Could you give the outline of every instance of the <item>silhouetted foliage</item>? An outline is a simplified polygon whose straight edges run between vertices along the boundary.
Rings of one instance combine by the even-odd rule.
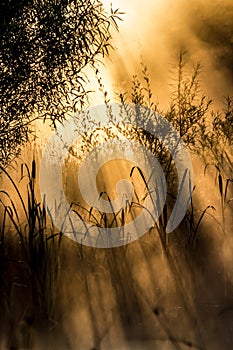
[[[118,11],[111,10],[110,15],[105,12],[101,2],[97,0],[33,0],[25,3],[14,16],[0,38],[0,121],[1,125],[0,140],[0,163],[7,164],[11,158],[16,155],[20,145],[28,139],[29,127],[31,121],[38,118],[49,119],[54,126],[57,121],[62,121],[68,113],[76,110],[76,105],[86,94],[84,85],[87,78],[82,70],[87,66],[93,66],[99,57],[109,53],[112,26],[117,28]]]

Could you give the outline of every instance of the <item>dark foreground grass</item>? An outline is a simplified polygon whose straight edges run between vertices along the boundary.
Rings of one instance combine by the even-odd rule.
[[[30,168],[24,165],[22,175],[27,177],[27,195],[22,195],[12,177],[3,169],[19,199],[14,199],[5,191],[1,192],[2,215],[1,238],[1,329],[3,349],[31,348],[52,349],[56,346],[61,349],[88,349],[93,345],[95,349],[107,348],[105,339],[113,341],[111,347],[116,349],[120,328],[122,337],[127,342],[136,346],[134,342],[147,342],[158,347],[182,349],[188,348],[207,349],[214,327],[210,328],[209,333],[203,334],[201,327],[203,320],[198,300],[202,303],[203,293],[211,293],[200,276],[203,270],[201,253],[206,255],[206,264],[214,254],[219,257],[217,252],[210,254],[207,249],[215,247],[216,241],[222,242],[221,238],[217,237],[206,245],[206,234],[209,238],[209,226],[205,219],[210,209],[210,205],[197,216],[193,201],[182,223],[178,229],[168,236],[164,232],[169,215],[169,202],[165,207],[161,218],[149,232],[136,242],[118,248],[100,249],[83,246],[66,238],[54,227],[45,211],[45,201],[38,202],[35,196],[36,164],[34,160]],[[222,215],[215,221],[217,229],[221,228],[224,238],[227,234],[225,218],[227,206],[231,204],[231,199],[227,197],[231,192],[230,181],[224,180],[217,173],[219,194],[221,204],[218,209]],[[227,265],[221,267],[215,257],[212,267],[218,266],[222,271],[221,282],[225,291],[222,296],[217,287],[213,297],[219,302],[221,313],[227,307],[233,282],[227,272]],[[110,218],[100,216],[95,225],[110,227],[124,224],[124,213],[111,213]],[[214,272],[207,269],[204,275],[208,277]],[[90,210],[90,220],[94,213]],[[218,233],[215,226],[212,232]],[[176,324],[178,317],[181,324]]]

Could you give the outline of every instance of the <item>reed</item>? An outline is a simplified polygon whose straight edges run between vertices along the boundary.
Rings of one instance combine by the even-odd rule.
[[[197,324],[197,319],[191,298],[185,290],[192,287],[189,278],[183,275],[182,259],[177,260],[177,252],[187,248],[190,258],[197,247],[197,243],[206,227],[206,216],[212,217],[215,227],[220,228],[224,236],[229,235],[226,219],[226,212],[232,214],[232,171],[233,167],[231,147],[232,143],[232,99],[227,98],[225,109],[221,112],[211,112],[211,102],[200,90],[199,74],[201,69],[200,63],[196,65],[189,76],[185,73],[187,65],[184,52],[179,55],[178,66],[175,70],[176,84],[172,81],[171,101],[167,111],[163,113],[153,99],[149,74],[147,66],[142,63],[142,80],[136,74],[133,78],[131,95],[127,92],[119,92],[119,98],[123,109],[127,110],[127,102],[141,104],[161,113],[177,128],[191,153],[203,158],[204,175],[213,167],[216,172],[217,185],[220,206],[207,205],[203,211],[192,200],[189,208],[180,226],[169,237],[165,232],[171,210],[177,198],[177,176],[175,166],[161,142],[147,132],[123,125],[117,125],[118,131],[147,147],[154,154],[161,164],[165,174],[168,187],[167,199],[160,218],[154,221],[154,225],[145,236],[139,239],[136,246],[146,261],[148,250],[152,251],[159,242],[166,264],[174,277],[176,287],[182,298],[185,309],[190,316],[192,324]],[[65,288],[61,280],[61,271],[64,271],[66,264],[61,259],[64,236],[54,225],[51,214],[46,206],[46,197],[38,201],[36,193],[37,163],[33,158],[30,166],[24,163],[21,167],[20,186],[7,169],[1,166],[0,170],[10,184],[11,190],[0,190],[1,219],[0,228],[0,289],[1,325],[7,318],[9,324],[14,325],[14,308],[12,298],[15,282],[9,272],[9,263],[17,274],[23,276],[19,284],[27,299],[21,327],[21,345],[25,348],[33,348],[33,340],[29,330],[32,324],[51,333],[62,322],[61,309],[59,305],[59,288]],[[86,248],[81,244],[76,243],[80,263],[77,277],[83,281],[87,295],[91,298],[88,276],[95,273],[95,263],[104,254],[116,299],[120,300],[123,311],[119,309],[122,324],[127,324],[132,312],[138,313],[140,323],[142,318],[139,299],[139,294],[146,304],[151,307],[146,295],[132,277],[131,268],[127,263],[128,245],[115,249],[99,250]],[[95,207],[88,207],[73,200],[70,204],[70,210],[74,212],[82,222],[87,234],[89,233],[87,223],[98,228],[120,228],[120,233],[125,239],[125,243],[130,243],[130,236],[124,230],[126,224],[145,208],[145,200],[151,196],[148,185],[148,174],[144,174],[138,165],[129,169],[129,178],[134,189],[134,197],[132,203],[126,202],[124,208],[116,212],[112,205],[112,212],[107,214]],[[155,322],[159,322],[165,333],[166,340],[172,343],[179,350],[184,346],[191,348],[203,349],[200,345],[174,335],[165,319],[166,316],[159,307],[151,308]],[[85,153],[98,144],[98,137],[86,131],[82,140]],[[95,346],[100,348],[103,335],[93,323],[95,342]],[[137,173],[144,190],[139,194],[132,177]],[[104,130],[106,140],[116,137],[111,129],[107,127]],[[92,300],[89,305],[89,311],[94,321],[98,322]],[[99,197],[108,201],[111,207],[112,200],[107,192],[103,191]],[[106,105],[110,102],[102,84],[101,87]],[[12,348],[17,341],[9,340],[8,348]],[[78,157],[71,148],[72,156]],[[123,275],[126,282],[122,288]],[[198,191],[196,186],[189,191]],[[220,211],[220,219],[215,218]],[[154,276],[150,276],[152,285]],[[20,189],[25,182],[24,190]],[[108,110],[111,118],[111,109]],[[220,136],[222,141],[218,142]]]

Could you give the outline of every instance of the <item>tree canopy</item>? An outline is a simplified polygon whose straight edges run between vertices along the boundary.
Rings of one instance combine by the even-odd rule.
[[[49,119],[54,126],[57,121],[62,121],[70,111],[74,111],[77,103],[86,94],[85,87],[85,75],[83,69],[87,66],[93,66],[99,59],[108,53],[111,46],[111,33],[113,28],[117,28],[118,10],[107,13],[104,9],[102,3],[97,0],[22,0],[15,6],[8,7],[10,14],[6,11],[2,13],[6,24],[0,28],[0,158],[0,164],[7,164],[18,152],[22,143],[27,140],[31,121],[35,118]]]

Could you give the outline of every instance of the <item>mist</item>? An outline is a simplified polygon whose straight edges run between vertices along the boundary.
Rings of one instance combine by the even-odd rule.
[[[153,91],[160,105],[164,107],[167,103],[171,91],[169,87],[172,67],[177,61],[180,50],[187,51],[192,65],[199,61],[202,65],[201,81],[204,91],[216,102],[217,106],[223,102],[224,96],[232,95],[233,79],[232,73],[233,61],[233,42],[232,27],[233,9],[232,2],[228,0],[214,2],[197,0],[189,2],[183,0],[173,1],[169,0],[161,1],[113,1],[113,8],[119,7],[125,13],[118,33],[114,37],[114,45],[116,49],[111,55],[111,61],[106,61],[106,70],[110,73],[113,86],[118,89],[125,89],[129,87],[133,74],[141,72],[140,62],[142,61],[148,66],[151,77]]]
[[[35,133],[37,138],[27,144],[9,171],[0,173],[1,196],[0,253],[1,282],[3,310],[7,309],[0,323],[4,332],[0,333],[0,348],[6,350],[13,349],[56,350],[126,350],[214,349],[232,349],[233,335],[232,299],[233,291],[233,237],[232,203],[233,189],[231,180],[233,165],[229,138],[223,151],[229,154],[229,160],[224,163],[217,154],[214,167],[206,167],[198,155],[192,155],[195,184],[192,203],[179,227],[169,235],[165,234],[166,224],[173,207],[173,201],[167,203],[159,221],[144,235],[136,241],[130,241],[130,234],[126,232],[130,244],[104,249],[71,239],[54,225],[52,215],[58,215],[60,203],[46,213],[47,199],[40,189],[40,174],[43,152],[49,137],[55,133],[47,124],[37,120]],[[198,62],[202,63],[201,84],[204,93],[214,100],[214,111],[223,106],[224,96],[232,94],[233,81],[232,74],[233,48],[232,25],[233,11],[232,0],[201,1],[167,0],[103,0],[104,5],[108,11],[112,2],[113,9],[119,8],[122,13],[118,31],[113,32],[113,48],[100,69],[100,76],[109,99],[114,102],[115,92],[131,92],[131,83],[134,73],[143,79],[141,62],[148,66],[154,100],[162,111],[167,109],[173,88],[171,84],[180,51],[186,51],[187,67],[191,69]],[[123,227],[144,207],[138,205],[135,210],[112,212],[108,215],[83,200],[78,183],[79,159],[70,152],[64,162],[62,173],[56,172],[51,187],[61,178],[66,200],[74,209],[86,228],[86,221],[99,228]],[[146,198],[148,186],[143,173],[134,173],[134,164],[120,157],[102,164],[95,179],[100,199],[103,194],[108,198],[116,198],[116,184],[122,179],[128,179],[135,183],[141,197]],[[95,72],[86,70],[90,85],[90,105],[103,104],[104,97]],[[89,128],[83,137],[87,145],[101,134],[97,123],[93,132]],[[87,170],[85,184],[92,193],[93,185],[88,183],[92,172]],[[88,148],[83,147],[82,161],[94,147],[95,142]],[[230,169],[228,175],[223,175],[226,164]],[[76,146],[86,145],[78,139]],[[110,129],[105,128],[111,141]],[[140,168],[142,157],[137,157]],[[49,181],[46,171],[45,184]],[[130,140],[134,141],[133,131]],[[89,236],[88,229],[84,236]]]

